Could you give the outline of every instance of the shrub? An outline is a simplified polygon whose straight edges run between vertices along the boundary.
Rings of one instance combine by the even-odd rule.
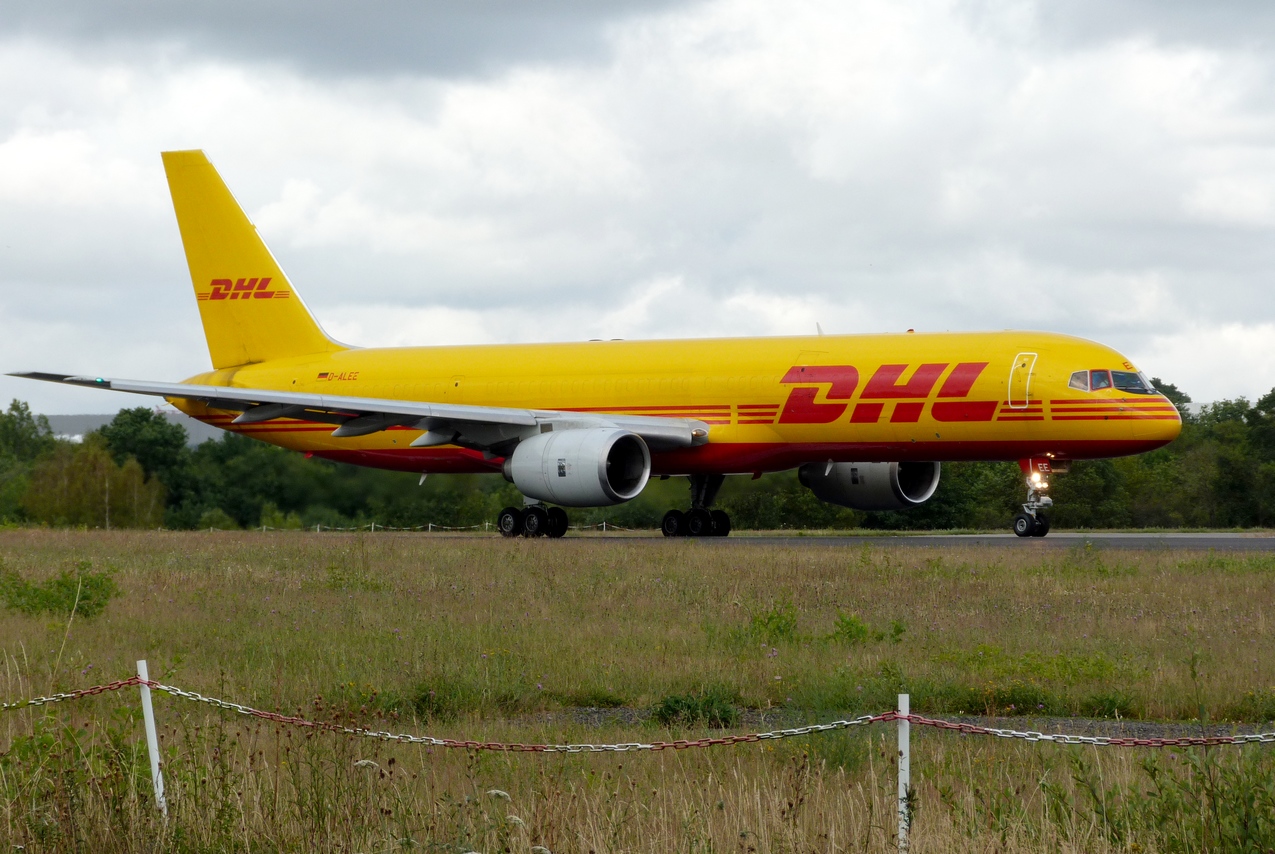
[[[29,615],[45,613],[66,616],[74,614],[84,617],[92,617],[101,613],[111,599],[120,593],[110,571],[93,572],[89,561],[81,561],[74,572],[65,570],[55,578],[36,584],[26,581],[14,570],[0,567],[0,596],[8,607]]]
[[[739,721],[739,711],[733,701],[738,698],[723,691],[715,690],[700,694],[692,693],[666,696],[656,704],[652,712],[653,719],[664,726],[689,726],[701,723],[717,728],[732,726]]]
[[[204,512],[199,519],[197,527],[202,530],[212,529],[223,530],[238,530],[239,526],[222,508],[214,508]]]

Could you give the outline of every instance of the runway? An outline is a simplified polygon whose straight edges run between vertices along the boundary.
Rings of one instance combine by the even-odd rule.
[[[1043,538],[1020,538],[1011,533],[960,535],[941,534],[931,535],[898,534],[847,536],[786,536],[735,534],[726,539],[704,538],[695,541],[706,543],[756,544],[810,547],[966,547],[972,546],[1023,549],[1033,551],[1053,549],[1070,549],[1090,543],[1093,547],[1105,549],[1243,552],[1275,552],[1275,535],[1238,533],[1134,533],[1104,532],[1089,533],[1053,532]]]

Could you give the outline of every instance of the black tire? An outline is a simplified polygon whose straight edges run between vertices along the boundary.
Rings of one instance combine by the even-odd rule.
[[[523,534],[523,511],[514,507],[506,507],[498,514],[497,523],[497,528],[503,537],[515,537]]]
[[[666,537],[677,537],[686,535],[686,528],[684,514],[680,511],[675,509],[667,512],[663,518],[661,525],[662,534]]]
[[[568,517],[565,511],[558,507],[552,507],[547,510],[548,520],[548,536],[551,538],[560,538],[567,532],[569,525]]]
[[[1036,516],[1035,525],[1032,534],[1033,537],[1042,537],[1046,536],[1050,529],[1050,521],[1046,515],[1038,512]]]
[[[695,537],[710,536],[712,532],[712,519],[709,511],[702,509],[692,509],[684,514],[686,529],[686,535]]]
[[[539,505],[532,505],[524,510],[523,523],[523,535],[530,538],[548,535],[549,529],[549,517],[545,508]]]
[[[710,513],[713,525],[712,530],[712,535],[718,537],[727,537],[731,531],[731,523],[729,515],[725,511],[719,510],[714,510]]]
[[[1036,525],[1036,521],[1034,517],[1024,512],[1019,514],[1014,517],[1013,526],[1013,530],[1016,535],[1020,537],[1028,537],[1033,536]]]

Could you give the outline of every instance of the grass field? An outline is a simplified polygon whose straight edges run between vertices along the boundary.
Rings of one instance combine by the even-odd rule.
[[[890,710],[899,690],[911,693],[913,712],[1106,717],[1262,721],[1275,717],[1275,651],[1268,642],[1275,567],[1273,556],[1077,549],[1024,558],[1020,550],[736,545],[687,541],[532,541],[388,534],[83,532],[14,530],[0,532],[7,609],[0,613],[6,701],[129,676],[137,658],[148,658],[153,679],[259,707],[446,737],[515,741],[631,741],[703,735],[716,716],[737,732],[758,719],[791,722]],[[3,833],[29,850],[387,850],[726,851],[888,850],[894,843],[892,728],[696,752],[581,757],[499,756],[346,740],[237,719],[162,695],[157,698],[173,812],[166,825],[154,818],[135,690],[51,709],[8,713],[1,721],[0,785],[6,793]],[[918,808],[913,850],[1227,850],[1232,833],[1275,835],[1275,799],[1268,748],[1152,755],[978,742],[951,735],[918,733],[913,766]],[[580,706],[684,711],[666,724],[625,715],[599,729],[552,712]],[[102,613],[71,618],[56,603],[69,585]]]

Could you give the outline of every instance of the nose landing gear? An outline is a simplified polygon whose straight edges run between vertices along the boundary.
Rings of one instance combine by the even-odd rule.
[[[1044,511],[1052,508],[1053,500],[1046,494],[1049,487],[1048,475],[1052,472],[1049,460],[1028,459],[1020,462],[1020,466],[1027,475],[1027,500],[1022,506],[1024,511],[1014,517],[1013,530],[1018,537],[1044,537],[1050,529],[1050,520]]]
[[[667,537],[691,536],[696,537],[708,536],[719,537],[727,536],[731,529],[730,517],[723,510],[709,510],[724,480],[724,475],[692,475],[690,479],[691,509],[686,511],[674,509],[667,512],[663,518],[661,526],[662,533]]]

